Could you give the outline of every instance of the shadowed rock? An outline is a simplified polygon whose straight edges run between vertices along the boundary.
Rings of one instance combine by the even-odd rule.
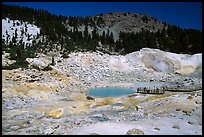
[[[87,97],[86,96],[87,100],[94,100],[94,101],[96,100],[92,97],[88,96]]]

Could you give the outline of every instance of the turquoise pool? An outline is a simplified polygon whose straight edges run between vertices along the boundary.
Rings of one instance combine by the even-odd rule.
[[[88,93],[88,96],[92,96],[103,97],[115,97],[128,95],[132,94],[136,92],[135,90],[126,88],[93,88],[95,89],[91,89]]]

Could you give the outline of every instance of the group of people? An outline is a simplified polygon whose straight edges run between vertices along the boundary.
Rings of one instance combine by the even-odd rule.
[[[137,92],[139,93],[152,94],[164,94],[165,92],[165,88],[164,87],[158,88],[159,87],[154,87],[154,89],[152,89],[149,87],[150,88],[145,87],[143,88],[139,87],[138,89],[137,87]]]

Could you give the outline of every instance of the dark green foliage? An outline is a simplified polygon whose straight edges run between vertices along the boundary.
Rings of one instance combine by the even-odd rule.
[[[18,67],[24,68],[28,67],[28,61],[27,63],[26,58],[31,58],[36,57],[36,53],[37,53],[35,48],[34,46],[30,47],[23,48],[25,47],[22,45],[16,44],[12,45],[14,44],[10,44],[8,48],[7,46],[5,51],[11,52],[10,53],[10,59],[12,60],[16,60],[16,63],[9,65],[11,66],[3,67],[3,69],[13,69],[20,68]]]
[[[84,35],[84,40],[87,41],[89,37],[88,28],[89,27],[85,26]]]
[[[20,68],[18,67],[24,68],[28,67],[28,62],[26,60],[27,57],[30,57],[34,55],[30,52],[30,49],[26,48],[28,49],[24,49],[23,45],[11,45],[10,50],[9,48],[10,52],[10,59],[12,60],[16,60],[16,62],[15,63],[5,67],[2,68],[5,69],[13,69]]]
[[[2,38],[2,53],[3,55],[3,51],[9,52],[4,40]]]
[[[163,29],[162,31],[158,31],[155,33],[143,30],[142,32],[136,33],[127,33],[121,32],[119,36],[119,40],[116,43],[116,51],[120,51],[120,50],[124,49],[123,54],[125,54],[139,50],[146,47],[151,48],[155,48],[160,49],[165,51],[166,50],[177,53],[185,53],[190,54],[201,53],[202,51],[202,32],[201,32],[197,30],[188,29],[184,29],[184,30],[178,27],[174,26],[169,26],[167,30]]]
[[[64,16],[51,14],[45,10],[39,9],[33,9],[25,7],[13,6],[2,4],[2,18],[8,17],[13,20],[20,20],[22,25],[22,21],[25,21],[35,25],[41,28],[41,33],[36,37],[38,38],[42,36],[42,40],[36,40],[32,39],[33,42],[31,47],[26,47],[24,50],[22,39],[18,44],[16,40],[17,36],[17,30],[15,30],[15,34],[11,42],[7,45],[3,44],[8,42],[8,32],[6,32],[6,40],[2,42],[2,50],[11,53],[11,59],[20,60],[24,60],[28,57],[35,57],[37,53],[41,52],[45,54],[50,51],[55,47],[51,46],[57,43],[61,45],[60,52],[63,52],[63,57],[68,57],[69,52],[78,51],[96,51],[99,42],[101,42],[103,46],[110,51],[120,52],[121,54],[125,54],[136,51],[146,47],[153,48],[157,48],[163,50],[167,50],[171,52],[182,53],[187,53],[191,54],[195,53],[202,52],[202,32],[197,30],[187,29],[182,29],[176,26],[171,26],[164,22],[163,21],[164,25],[168,27],[168,30],[164,29],[155,33],[147,31],[143,28],[141,32],[135,33],[129,32],[120,32],[118,41],[114,41],[113,34],[109,29],[107,32],[103,31],[101,36],[97,32],[97,26],[100,27],[104,25],[104,21],[102,16],[100,15],[92,17],[78,17],[72,16],[68,17]],[[148,16],[143,16],[142,21],[146,23],[150,20]],[[64,24],[68,24],[70,26],[74,29],[68,31]],[[78,28],[83,25],[85,26],[85,30],[81,32]],[[88,27],[92,27],[94,28],[91,35],[88,31]],[[21,31],[22,37],[26,32],[28,28],[26,27],[25,31]],[[124,17],[131,13],[124,13]],[[103,52],[107,52],[105,50],[101,49]],[[31,39],[30,35],[26,36]],[[137,16],[135,13],[135,19]],[[157,21],[157,19],[151,18]],[[19,25],[18,23],[13,25]],[[156,28],[153,25],[152,28]]]

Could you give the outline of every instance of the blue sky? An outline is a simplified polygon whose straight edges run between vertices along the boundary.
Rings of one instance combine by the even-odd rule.
[[[183,28],[190,28],[202,30],[202,2],[4,2],[7,4],[13,4],[23,6],[25,6],[38,9],[44,9],[50,12],[50,13],[54,13],[58,15],[73,16],[91,16],[102,13],[121,12],[139,13],[144,14],[150,15],[162,21],[179,26]]]

